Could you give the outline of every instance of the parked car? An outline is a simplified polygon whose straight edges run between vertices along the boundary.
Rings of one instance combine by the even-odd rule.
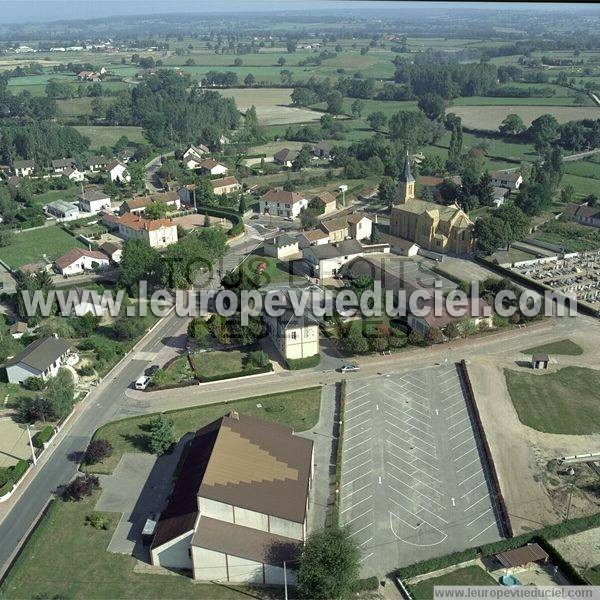
[[[141,375],[135,382],[135,389],[140,390],[145,390],[148,386],[151,380],[151,378],[145,375]]]
[[[152,365],[146,369],[144,374],[149,377],[152,377],[157,370],[159,370],[159,366],[157,365]]]
[[[340,372],[343,373],[354,372],[358,372],[359,370],[359,366],[355,365],[344,365],[340,368]]]

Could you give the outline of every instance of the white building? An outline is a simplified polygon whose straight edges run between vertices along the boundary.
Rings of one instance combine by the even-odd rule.
[[[148,220],[136,215],[127,213],[122,216],[114,219],[119,235],[125,239],[145,239],[152,248],[163,248],[175,243],[178,241],[177,227],[173,220],[168,218],[164,219]]]
[[[182,160],[185,167],[192,170],[199,167],[203,159],[203,155],[209,153],[209,148],[202,144],[196,145],[190,145],[187,150],[183,153]]]
[[[292,192],[283,190],[271,189],[260,198],[259,205],[260,214],[268,214],[272,216],[277,216],[291,218],[296,218],[304,208],[308,206],[308,199],[298,192]]]
[[[67,202],[63,200],[57,200],[46,205],[45,209],[48,214],[54,217],[59,221],[64,222],[79,219],[79,209],[76,204]]]
[[[109,260],[107,256],[101,252],[79,248],[74,248],[59,258],[55,262],[55,268],[59,273],[67,276],[81,273],[92,270],[109,267]]]
[[[132,179],[127,169],[127,167],[117,160],[114,160],[106,166],[106,170],[112,182],[123,182],[127,183]]]
[[[200,173],[211,175],[213,176],[218,175],[226,175],[228,172],[228,167],[218,162],[211,158],[206,158],[200,162],[198,169],[202,172]]]
[[[264,318],[268,334],[273,344],[284,360],[295,360],[307,358],[317,355],[320,351],[319,330],[318,323],[309,315],[296,316],[293,310],[288,309],[280,316],[271,316],[265,313]]]
[[[156,526],[150,554],[152,564],[172,569],[190,569],[195,580],[280,585],[284,584],[284,561],[289,562],[286,573],[288,584],[295,584],[294,562],[307,535],[307,518],[309,507],[309,495],[313,473],[313,441],[294,435],[291,428],[235,412],[231,412],[197,431],[183,455],[173,490]]]
[[[264,251],[266,255],[282,260],[287,259],[299,253],[299,247],[298,240],[284,233],[268,240],[264,244]]]
[[[53,172],[59,174],[64,172],[68,169],[73,167],[76,161],[72,158],[63,158],[61,159],[56,159],[51,161]]]
[[[6,370],[7,378],[9,383],[20,383],[32,377],[42,378],[44,380],[57,375],[58,371],[69,351],[70,346],[67,341],[54,337],[45,337],[34,341],[30,344],[16,357],[8,362],[6,366]]]
[[[104,192],[97,190],[87,190],[79,196],[79,206],[81,210],[90,213],[96,213],[105,210],[109,210],[111,206],[111,201],[109,196]]]
[[[501,171],[494,171],[490,173],[493,187],[500,187],[507,188],[510,190],[518,190],[523,182],[523,178],[520,173],[513,171],[499,170]]]
[[[32,176],[35,170],[35,160],[20,160],[13,162],[13,168],[14,174],[18,177],[26,177]]]
[[[62,175],[68,178],[69,180],[77,182],[83,182],[85,178],[85,174],[81,171],[75,167],[69,167],[63,171]]]

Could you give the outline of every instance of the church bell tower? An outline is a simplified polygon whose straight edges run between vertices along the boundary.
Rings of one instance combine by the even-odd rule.
[[[395,203],[398,204],[405,204],[415,198],[415,180],[411,172],[408,152],[407,150],[403,168],[397,184]]]

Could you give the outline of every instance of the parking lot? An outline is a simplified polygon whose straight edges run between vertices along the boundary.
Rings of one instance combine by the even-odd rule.
[[[380,576],[398,567],[436,556],[500,539],[498,513],[478,437],[474,429],[459,376],[454,363],[407,373],[361,379],[359,374],[349,376],[344,417],[340,518],[341,524],[349,526],[362,552],[362,574]]]

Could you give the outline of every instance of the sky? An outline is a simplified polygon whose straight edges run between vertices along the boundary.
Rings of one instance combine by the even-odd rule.
[[[44,22],[71,19],[91,19],[122,15],[140,15],[201,12],[227,12],[235,14],[245,11],[272,11],[293,10],[312,11],[319,9],[346,10],[359,7],[390,6],[397,5],[398,9],[408,4],[413,8],[419,6],[424,8],[428,5],[448,7],[449,3],[395,2],[372,2],[339,0],[167,0],[0,0],[0,13],[4,23],[33,22]],[[507,3],[496,3],[476,2],[468,4],[460,1],[457,5],[481,8],[507,8]],[[586,5],[564,4],[545,4],[545,9],[560,10],[568,6],[568,10],[575,10]],[[532,9],[532,3],[510,3],[512,9]]]

